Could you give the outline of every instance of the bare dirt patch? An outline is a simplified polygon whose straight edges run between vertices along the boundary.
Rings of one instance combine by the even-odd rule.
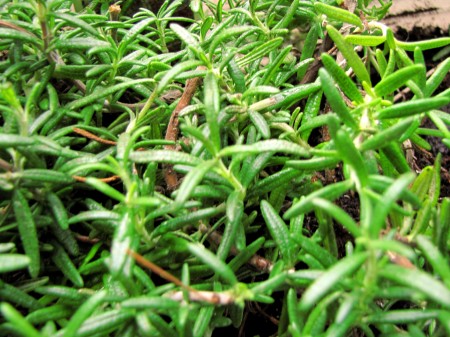
[[[395,30],[401,28],[407,31],[413,31],[413,29],[420,29],[432,32],[438,29],[445,35],[449,33],[450,19],[450,0],[394,0],[388,16],[382,21]]]

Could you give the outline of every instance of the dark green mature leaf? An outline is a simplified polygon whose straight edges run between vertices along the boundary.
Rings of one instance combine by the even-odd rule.
[[[368,257],[368,253],[356,253],[346,257],[335,264],[327,271],[322,274],[306,291],[303,295],[299,304],[299,309],[303,311],[310,310],[318,300],[324,296],[333,286],[338,286],[339,282],[352,273],[362,265]]]
[[[9,39],[15,41],[20,41],[22,42],[35,44],[39,47],[42,43],[42,41],[32,34],[17,30],[8,28],[0,28],[0,37],[3,39]]]
[[[295,247],[289,236],[289,231],[286,225],[282,219],[277,213],[270,203],[265,200],[261,200],[261,212],[264,218],[266,224],[270,232],[272,237],[280,250],[284,261],[286,261],[287,266],[292,266],[295,262]]]
[[[234,285],[238,282],[236,277],[234,273],[228,265],[227,265],[215,255],[210,251],[203,246],[199,244],[191,243],[187,243],[187,247],[188,251],[194,255],[204,263],[219,276],[229,283],[229,284]]]
[[[323,68],[319,70],[319,74],[322,87],[330,105],[333,110],[340,118],[342,122],[353,129],[357,129],[358,125],[356,121],[352,115],[351,115],[350,111],[342,97],[339,91],[336,87],[334,81],[327,71]]]
[[[218,153],[220,157],[227,156],[239,153],[250,154],[258,154],[262,152],[281,152],[300,156],[305,157],[309,156],[308,150],[301,146],[294,143],[283,140],[272,139],[270,140],[261,141],[251,145],[233,145],[225,148]]]
[[[374,91],[376,95],[380,97],[388,95],[392,93],[403,85],[409,80],[411,79],[419,73],[425,70],[423,65],[413,65],[408,67],[403,68],[385,77],[374,87]]]
[[[439,108],[450,103],[450,97],[435,97],[431,98],[426,98],[413,100],[406,102],[395,104],[380,111],[378,117],[381,119],[406,117],[426,112],[435,109]]]
[[[8,303],[4,302],[0,304],[0,310],[5,318],[24,336],[31,337],[42,337],[42,335],[22,316],[19,311],[18,311]]]
[[[23,246],[24,250],[30,261],[28,269],[32,277],[37,277],[40,270],[40,258],[39,241],[36,227],[30,207],[27,200],[19,188],[14,191],[12,204]]]
[[[444,284],[437,280],[427,273],[423,271],[415,269],[410,269],[395,265],[388,265],[379,271],[381,277],[388,279],[401,285],[407,286],[420,291],[430,299],[446,308],[450,308],[450,291]]]
[[[333,200],[337,198],[343,194],[347,191],[353,186],[353,182],[349,180],[345,181],[332,184],[317,190],[300,200],[293,204],[292,207],[287,210],[283,217],[283,218],[288,219],[304,213],[310,212],[313,208],[312,201],[316,198],[323,198],[329,200]]]
[[[361,59],[353,49],[353,46],[348,43],[339,32],[337,29],[330,25],[327,25],[326,29],[338,48],[339,50],[347,61],[349,66],[352,68],[358,78],[361,82],[365,81],[366,83],[371,84],[371,82],[369,74]]]
[[[110,7],[103,1],[2,1],[0,13],[0,162],[0,241],[0,271],[1,315],[0,336],[202,336],[219,334],[218,328],[233,324],[236,329],[248,329],[243,301],[269,303],[280,312],[279,336],[345,336],[351,333],[418,336],[450,334],[448,245],[450,201],[445,195],[445,157],[437,155],[434,166],[425,167],[411,185],[412,174],[425,150],[435,154],[437,141],[450,145],[449,115],[440,109],[449,102],[450,88],[439,93],[450,68],[447,47],[433,57],[444,60],[427,79],[425,66],[434,67],[424,50],[448,44],[448,38],[411,42],[396,41],[392,30],[378,23],[389,7],[389,0],[374,6],[370,0],[347,2],[348,11],[340,1],[258,0],[244,1],[190,1],[196,18],[184,17],[185,0],[163,1],[157,13],[146,9],[134,10],[129,0]],[[165,172],[172,164],[181,184],[167,189]],[[400,103],[392,95],[406,87],[413,93]],[[169,122],[174,129],[174,141],[164,140]],[[426,117],[437,129],[421,126]]]

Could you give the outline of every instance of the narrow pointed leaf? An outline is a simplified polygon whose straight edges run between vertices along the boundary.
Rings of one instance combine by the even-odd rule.
[[[31,277],[37,277],[40,269],[40,257],[39,242],[35,223],[28,202],[19,189],[14,190],[12,204],[23,246],[26,254],[30,258],[29,270]]]
[[[296,155],[304,157],[310,156],[308,150],[301,146],[291,142],[283,140],[273,139],[261,141],[251,145],[233,145],[225,148],[218,153],[220,157],[232,155],[238,153],[255,154],[259,154],[262,152],[279,152]]]
[[[352,45],[346,41],[336,28],[328,24],[326,28],[330,36],[335,43],[339,50],[347,61],[349,66],[352,68],[358,78],[361,82],[365,81],[366,83],[370,84],[371,82],[369,74],[364,64],[360,58],[354,50]]]
[[[345,257],[324,273],[317,279],[314,282],[303,294],[299,304],[299,309],[302,311],[308,311],[326,294],[327,294],[332,287],[338,286],[339,282],[359,268],[366,260],[368,255],[367,253],[355,253],[355,254]]]
[[[31,260],[28,256],[20,254],[1,254],[0,257],[0,273],[4,273],[8,272],[22,269],[29,266]]]
[[[426,112],[435,109],[439,108],[450,103],[450,97],[435,97],[431,98],[426,98],[413,100],[402,103],[395,104],[391,106],[381,110],[378,115],[378,118],[382,119],[393,118],[397,118],[410,116]]]
[[[450,308],[450,291],[444,284],[425,272],[420,270],[406,268],[395,265],[388,265],[379,271],[381,277],[386,278],[401,285],[413,288],[421,292],[429,298],[448,309]]]
[[[260,205],[261,207],[261,212],[271,235],[280,251],[282,255],[284,260],[288,266],[292,266],[295,262],[294,247],[293,242],[290,240],[288,227],[269,202],[262,200]]]
[[[392,93],[403,85],[409,80],[416,76],[420,72],[424,72],[425,70],[423,66],[419,64],[420,65],[414,65],[403,68],[385,77],[373,88],[375,93],[378,97],[382,97],[388,95]]]

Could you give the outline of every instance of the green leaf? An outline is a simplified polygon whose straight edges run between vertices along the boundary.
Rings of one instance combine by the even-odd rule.
[[[346,131],[340,129],[336,132],[335,139],[336,147],[342,158],[344,163],[350,165],[353,170],[355,174],[352,178],[357,184],[357,188],[364,187],[368,184],[368,171],[363,158],[360,152],[356,148],[352,140]]]
[[[52,255],[52,259],[55,264],[68,279],[77,287],[83,287],[84,283],[82,278],[72,261],[64,249],[57,243],[53,242],[54,251]]]
[[[134,240],[135,234],[136,221],[134,215],[131,210],[128,210],[122,214],[114,233],[111,249],[111,255],[108,259],[108,263],[111,273],[115,277],[131,277],[131,268],[133,261],[132,257],[128,254],[129,250],[133,250],[132,244]]]
[[[265,237],[260,237],[254,241],[238,253],[228,264],[231,269],[236,272],[239,268],[250,260],[257,252],[262,246],[265,240]],[[259,266],[259,270],[264,270],[268,271],[271,265],[267,260],[259,260],[260,265]]]
[[[280,67],[285,61],[289,60],[289,56],[288,56],[292,48],[292,46],[286,46],[269,65],[262,78],[260,82],[262,85],[267,84],[271,82],[275,83],[279,82],[274,79],[276,76],[278,70],[279,73]],[[295,69],[291,69],[292,71]],[[297,65],[300,66],[300,64]]]
[[[20,136],[12,134],[0,134],[0,148],[2,149],[9,148],[13,148],[21,146],[27,146],[36,144],[37,141],[33,138],[29,137]]]
[[[429,274],[421,270],[404,268],[396,265],[388,265],[378,271],[381,277],[388,279],[401,285],[415,289],[421,292],[436,303],[440,304],[446,308],[450,308],[450,290],[441,282],[437,280]]]
[[[373,217],[370,222],[370,226],[369,230],[372,238],[377,238],[380,234],[383,228],[390,210],[391,210],[395,203],[402,193],[412,181],[415,176],[413,172],[409,172],[402,175],[392,184],[389,187],[383,194],[380,200],[375,207]]]
[[[197,67],[203,64],[203,62],[196,60],[190,60],[183,62],[179,63],[169,70],[159,82],[157,87],[156,90],[157,93],[161,93],[168,85],[171,81],[172,81],[180,74],[187,71]]]
[[[8,303],[4,302],[0,304],[0,310],[3,315],[3,317],[13,325],[15,330],[17,330],[22,336],[31,337],[42,337],[42,335],[23,317],[19,311],[18,311]]]
[[[291,4],[283,18],[274,26],[273,30],[285,28],[287,28],[292,21],[295,15],[300,3],[299,0],[293,0]]]
[[[163,222],[152,232],[152,236],[158,236],[170,232],[178,230],[187,225],[196,225],[200,220],[204,220],[215,216],[224,212],[225,210],[225,206],[226,205],[222,204],[218,206],[205,208],[190,212],[187,214],[178,216]]]
[[[251,97],[258,95],[271,95],[279,93],[281,91],[277,88],[272,86],[263,85],[252,87],[251,87],[243,93],[242,98],[243,100],[249,97],[253,98]]]
[[[29,33],[27,33],[13,29],[7,28],[0,28],[0,38],[4,39],[8,39],[21,41],[27,43],[31,43],[37,45],[39,48],[43,42],[33,34]]]
[[[183,27],[175,23],[171,23],[173,24],[170,24],[170,28],[186,45],[186,46],[191,48],[195,50],[201,50],[199,42],[196,37],[195,37],[187,30]]]
[[[115,212],[107,210],[94,210],[90,211],[87,211],[81,212],[76,215],[72,217],[68,221],[70,225],[73,224],[85,221],[102,220],[111,220],[116,221],[120,219],[119,215]]]
[[[249,191],[248,196],[252,197],[256,195],[260,196],[273,191],[278,188],[284,188],[290,185],[293,179],[297,178],[297,177],[301,176],[301,173],[295,169],[290,168],[286,168],[279,171],[263,179],[258,181]]]
[[[210,55],[213,55],[218,45],[225,41],[226,40],[236,35],[241,35],[241,34],[249,32],[253,30],[254,31],[258,30],[258,28],[250,26],[234,26],[236,27],[232,27],[225,29],[214,37],[210,46],[209,51]]]
[[[447,59],[437,66],[436,70],[435,71],[429,78],[426,82],[426,87],[423,92],[425,98],[426,97],[430,97],[442,82],[447,75],[450,70],[450,58],[447,58]]]
[[[286,267],[292,267],[295,263],[295,255],[293,242],[290,240],[288,227],[272,206],[272,205],[265,200],[262,200],[260,205],[262,214],[270,233],[281,253],[284,261],[286,261]]]
[[[132,80],[122,83],[120,83],[104,89],[100,89],[95,91],[91,94],[80,99],[72,101],[66,105],[66,108],[70,110],[75,110],[90,104],[95,103],[99,100],[113,94],[118,91],[123,90],[136,85],[143,83],[149,83],[153,81],[152,79],[138,79],[136,80]]]
[[[52,306],[36,310],[32,312],[26,316],[26,320],[30,323],[36,325],[45,323],[49,321],[54,321],[69,318],[73,311],[72,309],[64,305],[54,304]]]
[[[152,17],[145,19],[136,24],[135,24],[129,29],[125,35],[121,40],[119,46],[119,55],[124,55],[125,52],[129,44],[136,40],[136,36],[139,34],[151,24],[155,21],[156,21],[156,18]]]
[[[55,43],[55,47],[64,51],[68,50],[79,51],[94,50],[100,48],[100,49],[111,50],[112,48],[111,44],[108,42],[89,37],[82,38],[80,37],[73,37],[69,39],[56,39]]]
[[[297,86],[283,91],[269,98],[264,99],[258,102],[252,104],[249,108],[249,110],[259,111],[267,109],[273,110],[277,110],[281,108],[289,108],[293,104],[310,95],[319,90],[321,86],[319,83],[311,83]]]
[[[217,152],[221,148],[220,140],[220,129],[219,125],[218,118],[220,107],[220,95],[217,81],[216,77],[213,72],[208,72],[205,78],[204,83],[204,89],[205,111],[206,119],[210,132],[210,137],[213,144]]]
[[[63,337],[74,337],[79,335],[79,330],[81,326],[86,320],[88,318],[92,315],[97,308],[104,300],[107,294],[105,290],[101,290],[96,293],[87,300],[82,304],[71,318],[67,325],[64,329]]]
[[[253,154],[259,154],[263,152],[279,152],[296,155],[304,157],[310,156],[308,150],[301,146],[291,142],[283,140],[273,139],[269,140],[263,140],[251,145],[235,145],[229,146],[221,150],[218,155],[221,157],[233,155],[238,153]]]
[[[438,316],[440,311],[436,310],[419,310],[409,309],[407,310],[390,310],[386,312],[382,312],[373,314],[368,316],[364,319],[365,322],[374,324],[379,323],[389,324],[390,323],[398,324],[415,323],[419,321],[426,320],[436,319]]]
[[[207,137],[209,136],[205,136],[204,132],[198,128],[195,128],[184,124],[180,127],[184,134],[195,138],[200,141],[205,148],[209,151],[211,155],[215,156],[216,155],[218,150],[216,148],[212,141]],[[206,129],[205,132],[206,134]]]
[[[199,164],[203,161],[197,157],[191,155],[186,153],[176,151],[162,150],[150,150],[146,151],[137,151],[131,152],[129,158],[134,162],[139,163],[162,162],[162,163],[186,165],[190,166],[194,166]]]
[[[442,279],[448,288],[450,288],[450,269],[449,265],[444,257],[439,250],[426,236],[422,235],[418,235],[415,241],[417,242],[419,248],[428,261],[433,267],[435,271]]]
[[[414,65],[403,68],[383,78],[373,89],[375,93],[378,97],[386,96],[392,93],[414,77],[419,73],[425,71],[423,65]]]
[[[264,43],[256,48],[252,51],[243,57],[237,60],[237,62],[236,62],[239,67],[243,67],[261,58],[277,48],[283,43],[283,38],[279,37],[278,37]]]
[[[283,217],[285,219],[289,219],[298,215],[309,212],[313,210],[313,206],[312,201],[316,198],[322,198],[328,200],[333,200],[337,198],[346,192],[353,187],[353,182],[349,180],[344,181],[329,185],[321,188],[298,201],[291,206],[286,212]]]
[[[409,118],[404,118],[397,123],[383,130],[378,131],[377,133],[371,136],[362,143],[360,147],[360,151],[366,151],[384,147],[386,145],[390,142],[395,140],[399,140],[403,133],[407,131],[413,121],[413,117]]]
[[[431,49],[440,48],[445,46],[450,45],[450,37],[443,37],[441,38],[437,38],[429,40],[425,40],[412,42],[405,42],[396,40],[396,45],[401,48],[407,51],[414,51],[416,47],[420,48],[422,51]]]
[[[342,209],[329,201],[325,199],[320,198],[316,198],[312,200],[312,204],[320,209],[327,214],[333,218],[342,225],[357,239],[361,235],[361,231],[359,227],[356,223],[351,216]]]
[[[225,225],[225,229],[223,234],[221,242],[217,250],[217,255],[220,259],[225,261],[229,254],[229,253],[236,241],[235,239],[239,229],[238,227],[242,225],[241,221],[244,213],[244,205],[242,196],[240,191],[234,191],[228,196],[226,204],[226,214],[227,220]]]
[[[439,108],[450,103],[450,97],[435,97],[429,98],[417,99],[401,103],[395,104],[389,107],[382,109],[378,114],[378,118],[382,119],[395,118],[405,117],[426,112],[435,109]]]
[[[250,119],[264,139],[266,139],[270,138],[271,132],[270,134],[270,129],[269,125],[263,116],[259,113],[255,111],[249,109],[248,114]]]
[[[321,14],[325,14],[327,17],[340,23],[345,22],[352,24],[360,28],[364,28],[361,19],[356,15],[347,10],[334,6],[328,5],[324,3],[319,2],[315,2],[314,5],[315,10]]]
[[[357,35],[349,34],[345,36],[345,41],[351,43],[355,45],[359,45],[363,46],[372,47],[378,46],[386,41],[386,37],[384,36],[368,35]]]
[[[90,177],[88,177],[85,182],[85,183],[89,185],[95,189],[101,192],[107,196],[120,202],[125,202],[125,196],[117,190],[106,183],[98,179]]]
[[[345,72],[336,62],[331,56],[326,53],[322,53],[321,58],[323,64],[327,70],[338,84],[340,89],[346,94],[349,98],[358,103],[364,103],[364,98],[355,84],[351,79]]]
[[[320,68],[319,73],[320,79],[324,92],[329,103],[334,112],[339,116],[343,123],[355,130],[359,127],[354,117],[351,115],[350,111],[342,97],[339,91],[336,87],[334,81],[325,68]]]
[[[77,16],[63,13],[55,12],[51,12],[48,14],[64,21],[65,22],[65,26],[72,26],[77,27],[90,34],[98,38],[102,37],[100,33],[91,25],[85,21],[84,21]]]
[[[365,82],[371,84],[370,76],[364,64],[360,58],[354,50],[352,45],[346,41],[336,28],[328,24],[326,28],[330,36],[335,43],[339,50],[347,61],[348,65],[352,68],[355,74],[361,82]]]
[[[243,73],[237,65],[233,58],[227,65],[227,69],[230,76],[233,81],[234,87],[236,92],[239,93],[243,93],[247,90],[246,89],[245,77]]]
[[[61,200],[55,193],[49,192],[46,195],[47,201],[49,204],[55,219],[60,227],[64,230],[68,229],[69,225],[68,222],[68,218],[67,211],[64,205]],[[57,172],[53,171],[51,171],[55,173]]]
[[[330,267],[337,262],[336,258],[328,251],[322,247],[313,240],[302,235],[296,235],[292,237],[297,243],[302,250],[302,254],[306,252],[312,256],[319,261],[321,265],[325,268],[329,268]]]
[[[121,306],[125,308],[132,309],[150,309],[158,311],[175,309],[179,308],[179,302],[176,301],[169,298],[159,297],[154,297],[146,295],[144,296],[140,296],[127,299],[125,301],[121,302]]]
[[[179,204],[183,204],[187,200],[194,189],[202,180],[206,173],[210,171],[218,162],[214,159],[212,160],[206,161],[192,169],[186,176],[180,186],[178,190],[175,202]]]
[[[2,300],[18,306],[32,310],[36,310],[42,307],[42,304],[39,302],[32,296],[27,293],[23,290],[24,286],[20,289],[2,281],[0,281],[0,296]],[[43,280],[45,283],[47,279],[44,278]],[[39,281],[35,282],[38,283]]]
[[[285,164],[286,167],[290,167],[294,168],[298,170],[306,170],[319,171],[321,170],[335,168],[337,164],[341,161],[341,159],[333,156],[334,157],[318,157],[310,159],[304,160],[288,160]]]
[[[22,269],[29,266],[29,265],[31,261],[29,257],[25,255],[17,254],[0,254],[0,273],[4,273],[8,272]]]
[[[325,272],[318,278],[315,280],[311,286],[307,288],[300,301],[299,308],[302,311],[308,311],[324,296],[330,291],[333,286],[337,286],[339,282],[344,280],[349,275],[359,268],[366,260],[368,256],[368,253],[355,253],[342,259]]]
[[[18,227],[24,250],[30,261],[28,270],[29,269],[30,274],[33,278],[38,276],[40,268],[40,257],[39,242],[36,228],[32,213],[28,202],[19,189],[15,189],[13,195],[12,204]]]
[[[187,248],[190,253],[194,255],[213,270],[219,276],[225,280],[231,285],[234,285],[238,283],[238,281],[234,273],[228,265],[226,264],[210,251],[203,246],[199,244],[195,243],[187,243]]]
[[[24,179],[41,182],[45,183],[64,184],[69,184],[74,182],[74,179],[66,174],[56,171],[52,170],[40,169],[29,169],[22,171],[20,175]]]

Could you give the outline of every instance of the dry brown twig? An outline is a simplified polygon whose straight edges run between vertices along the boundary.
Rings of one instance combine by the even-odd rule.
[[[76,128],[73,128],[73,132],[74,132],[85,137],[86,138],[96,141],[103,144],[110,145],[117,145],[117,142],[101,138],[94,134],[88,131],[78,128],[74,127]]]
[[[116,175],[114,175],[109,177],[103,178],[96,178],[99,180],[106,183],[110,183],[115,181],[120,180],[120,176]],[[87,178],[85,177],[75,175],[71,177],[73,178],[73,179],[79,182],[86,182]]]
[[[187,291],[190,301],[200,301],[218,305],[226,305],[234,303],[234,298],[229,294],[225,292],[221,293],[208,291],[200,291],[195,289],[190,286],[185,284],[180,280],[176,277],[170,273],[166,271],[154,263],[148,260],[141,255],[133,251],[128,249],[127,254],[134,258],[137,263],[142,266],[150,270],[158,275],[162,278],[174,284]],[[183,301],[184,299],[183,292],[179,291],[175,291],[167,294],[167,297],[177,301]]]

